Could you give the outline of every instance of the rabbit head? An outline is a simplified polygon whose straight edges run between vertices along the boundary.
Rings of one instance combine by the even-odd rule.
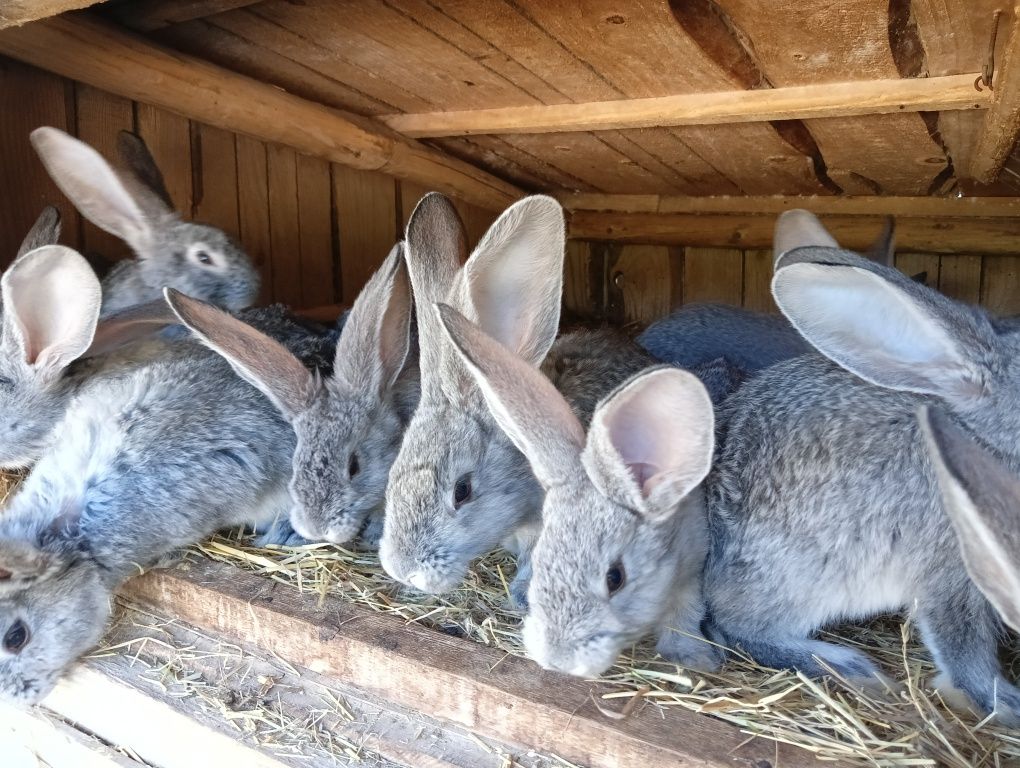
[[[0,292],[3,298],[3,313],[0,327],[0,468],[17,468],[29,465],[42,450],[52,428],[64,411],[66,394],[62,379],[68,366],[89,348],[95,334],[101,302],[100,283],[84,258],[70,248],[50,244],[25,253],[12,264],[0,279]]]
[[[440,306],[441,317],[453,343],[476,380],[498,424],[525,455],[546,492],[542,514],[543,528],[532,556],[533,573],[528,592],[529,611],[524,626],[524,641],[529,654],[544,667],[582,676],[596,676],[611,666],[624,647],[659,627],[675,602],[681,569],[693,561],[690,577],[698,580],[707,545],[704,506],[700,485],[711,465],[714,427],[712,404],[702,383],[692,374],[675,368],[652,368],[639,373],[603,400],[596,409],[587,435],[565,399],[545,376],[483,333],[450,307]]]
[[[463,227],[450,201],[435,192],[422,199],[409,220],[406,239],[407,259],[418,315],[422,394],[390,475],[380,553],[383,566],[392,577],[423,591],[437,593],[457,586],[471,561],[502,543],[510,543],[530,525],[536,527],[542,494],[523,457],[495,424],[471,375],[450,345],[432,305],[439,300],[451,304],[532,365],[538,367],[554,341],[559,320],[564,242],[563,210],[551,197],[528,197],[509,207],[490,228],[465,264],[459,268],[467,247]]]
[[[406,268],[399,244],[363,289],[349,315],[337,342],[332,374],[324,379],[311,372],[283,345],[236,318],[210,306],[168,289],[167,300],[181,319],[205,344],[227,359],[238,374],[262,391],[292,425],[297,438],[290,489],[292,499],[291,524],[303,538],[341,544],[355,538],[368,516],[381,510],[389,471],[397,453],[406,420],[392,391],[408,355],[412,304]]]
[[[1020,479],[941,409],[924,407],[918,415],[929,452],[936,470],[944,507],[954,526],[968,573],[1008,625],[1020,632]]]
[[[116,266],[104,282],[103,315],[129,305],[161,298],[164,285],[233,311],[249,306],[257,296],[260,278],[249,258],[227,234],[215,227],[182,220],[174,210],[161,175],[141,137],[123,130],[118,137],[118,150],[124,169],[118,173],[90,146],[55,128],[42,126],[31,133],[31,141],[51,177],[84,216],[100,228],[124,240],[138,259]]]
[[[111,610],[111,596],[100,569],[81,544],[72,503],[52,514],[25,509],[7,512],[0,517],[0,698],[22,706],[36,703],[52,689],[63,671],[81,655],[99,641]]]

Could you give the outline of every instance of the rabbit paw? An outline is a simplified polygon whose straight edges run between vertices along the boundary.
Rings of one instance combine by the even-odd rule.
[[[712,644],[704,638],[685,634],[675,631],[666,631],[660,638],[656,646],[656,650],[662,657],[687,669],[709,672],[717,671],[726,660],[722,649]]]
[[[359,538],[361,543],[365,549],[378,550],[383,533],[383,526],[384,520],[382,516],[378,515],[372,515],[366,521],[359,534]]]

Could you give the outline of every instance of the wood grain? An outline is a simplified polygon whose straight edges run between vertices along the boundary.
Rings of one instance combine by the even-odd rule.
[[[945,254],[940,257],[939,286],[940,291],[950,297],[967,303],[976,304],[981,300],[982,256],[963,254]]]
[[[993,313],[1007,315],[1020,314],[1020,291],[1016,290],[1020,282],[1020,256],[1012,255],[994,255],[983,258],[983,271],[981,285],[980,303]]]
[[[301,290],[302,298],[301,307],[313,307],[331,304],[340,298],[335,289],[338,281],[334,263],[331,179],[329,164],[321,159],[298,155],[296,165],[300,239]]]
[[[264,142],[239,134],[236,138],[239,230],[241,240],[247,253],[260,272],[261,280],[259,304],[267,304],[275,299],[273,254],[269,205],[269,191],[267,150]]]
[[[773,274],[773,254],[771,249],[744,250],[743,273],[743,307],[754,311],[775,313],[779,311],[771,292],[771,282]]]
[[[103,0],[5,0],[0,5],[0,29],[24,24],[57,15],[68,11],[82,9],[103,2]]]
[[[379,174],[334,166],[333,173],[334,196],[339,232],[341,280],[341,303],[351,304],[374,271],[382,262],[399,237],[397,229],[396,192],[392,179]]]
[[[149,32],[183,22],[199,19],[252,5],[260,0],[131,0],[131,2],[121,3],[111,8],[109,15],[119,23],[135,31]]]
[[[895,258],[895,266],[906,275],[914,277],[924,273],[926,285],[937,289],[940,283],[940,257],[936,254],[914,253],[898,253]]]
[[[683,258],[674,260],[668,247],[652,245],[628,245],[617,249],[610,260],[607,271],[610,318],[620,325],[646,325],[668,314],[676,304],[680,303],[682,296],[673,296],[674,282],[672,278],[674,271],[683,270]]]
[[[272,144],[267,147],[267,173],[270,237],[273,267],[272,274],[274,300],[293,306],[301,306],[302,300],[300,247],[300,231],[297,190],[296,154],[293,149]]]
[[[238,172],[234,134],[211,126],[195,123],[192,127],[192,153],[194,188],[193,195],[192,216],[195,220],[215,226],[237,239],[240,233],[238,207]]]
[[[995,181],[1008,156],[1015,146],[1020,135],[1020,13],[1017,13],[1012,24],[1003,24],[1000,33],[1008,36],[1008,43],[996,65],[992,86],[993,98],[980,129],[969,168],[960,169],[970,177],[982,183],[990,183]]]
[[[743,266],[743,252],[736,249],[689,247],[684,249],[683,303],[700,302],[719,302],[737,306],[742,305]]]
[[[193,206],[193,165],[190,123],[185,117],[142,103],[136,103],[136,127],[161,171],[168,191],[177,210],[186,218],[190,218]]]

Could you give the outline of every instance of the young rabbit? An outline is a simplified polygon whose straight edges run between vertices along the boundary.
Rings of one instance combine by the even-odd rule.
[[[0,520],[0,697],[29,705],[46,695],[65,668],[99,639],[110,611],[113,593],[123,581],[178,548],[201,540],[220,528],[244,524],[265,525],[286,514],[290,503],[287,489],[294,446],[293,431],[261,393],[237,376],[220,356],[196,344],[192,355],[161,358],[118,376],[91,379],[80,389],[56,430],[59,435],[12,499]],[[295,353],[313,360],[321,358],[323,341],[300,331],[271,311],[261,318]],[[98,315],[100,299],[96,290],[75,309],[76,314]],[[170,292],[169,300],[178,307],[182,298]]]
[[[595,408],[588,435],[564,398],[541,373],[497,343],[453,309],[441,304],[439,309],[446,331],[480,388],[497,423],[525,455],[545,491],[542,530],[533,553],[524,638],[529,655],[544,667],[582,676],[596,676],[607,669],[625,647],[652,631],[659,632],[658,652],[685,665],[714,668],[722,657],[699,633],[704,611],[699,580],[708,542],[704,497],[700,484],[710,468],[713,449],[713,409],[706,387],[690,372],[661,367],[646,369],[616,389]]]
[[[1020,465],[1016,441],[1020,421],[1020,333],[1000,332],[982,309],[964,306],[890,269],[809,236],[782,256],[773,280],[773,293],[782,311],[819,352],[777,364],[749,380],[721,406],[717,461],[707,483],[712,545],[705,566],[704,590],[712,625],[729,645],[742,647],[761,664],[819,675],[830,669],[846,677],[871,677],[876,667],[859,651],[811,637],[827,624],[909,607],[942,673],[986,712],[995,710],[1005,722],[1020,722],[1020,692],[1004,678],[997,659],[998,617],[968,574],[941,506],[938,485],[914,415],[922,404],[938,404],[1014,468]]]
[[[389,471],[418,398],[418,372],[415,360],[408,361],[412,304],[406,267],[398,244],[356,299],[336,345],[332,374],[323,378],[309,370],[284,345],[220,310],[179,297],[174,304],[185,323],[204,343],[227,359],[239,375],[261,390],[275,405],[297,435],[290,486],[292,501],[290,520],[296,532],[307,539],[341,544],[354,538],[367,524],[366,537],[371,542],[381,535],[384,494]]]
[[[952,521],[968,573],[1006,623],[1016,631],[1020,631],[1020,479],[997,457],[942,410],[924,407],[919,416],[922,432],[938,478],[944,508]]]
[[[258,294],[259,280],[257,270],[237,244],[221,230],[211,226],[183,221],[173,208],[162,177],[141,137],[123,130],[118,137],[118,150],[124,169],[118,173],[92,147],[53,127],[41,127],[31,133],[31,141],[51,177],[84,216],[101,228],[127,242],[137,259],[120,261],[103,280],[103,317],[125,307],[162,298],[162,287],[171,286],[189,295],[234,311],[251,305]]]

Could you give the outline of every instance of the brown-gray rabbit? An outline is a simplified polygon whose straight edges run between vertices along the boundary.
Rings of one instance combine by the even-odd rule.
[[[815,631],[834,622],[867,618],[877,613],[910,609],[939,669],[983,711],[995,711],[1005,722],[1020,722],[1020,691],[1005,679],[997,658],[1000,619],[967,573],[953,530],[942,509],[937,481],[915,415],[922,404],[941,406],[1015,470],[1020,464],[1016,439],[1020,426],[1020,333],[1005,331],[983,310],[955,302],[892,269],[831,245],[825,232],[794,242],[781,258],[772,285],[777,303],[793,324],[820,352],[775,365],[746,382],[721,408],[717,462],[707,482],[712,545],[706,563],[704,588],[711,624],[728,644],[741,647],[765,666],[797,668],[812,676],[830,670],[847,677],[871,677],[876,667],[861,651],[813,638]]]
[[[713,450],[713,407],[704,385],[690,372],[664,367],[646,369],[619,387],[596,407],[588,434],[568,404],[546,377],[481,331],[451,307],[439,307],[445,329],[477,382],[497,423],[526,457],[545,491],[541,533],[533,553],[524,639],[528,654],[544,667],[582,676],[596,676],[607,669],[625,647],[651,632],[659,633],[658,651],[668,658],[693,667],[715,668],[722,657],[701,635],[704,606],[701,595],[701,571],[708,543],[704,496],[700,485],[710,468]]]
[[[93,148],[56,128],[42,127],[32,131],[31,141],[51,177],[84,216],[102,229],[126,241],[137,258],[120,261],[103,280],[103,317],[131,305],[161,299],[164,285],[234,311],[250,306],[258,295],[259,275],[249,258],[227,234],[215,227],[182,220],[173,208],[162,177],[141,137],[123,130],[118,137],[118,150],[123,168],[118,173]]]
[[[292,499],[290,522],[304,539],[343,544],[362,532],[369,544],[381,535],[384,494],[389,472],[419,395],[417,359],[408,360],[412,303],[406,267],[398,244],[364,288],[351,309],[336,345],[332,374],[324,377],[309,371],[301,361],[281,343],[221,310],[181,297],[174,304],[185,323],[204,343],[227,359],[238,374],[265,393],[293,428],[297,438],[289,489]]]

